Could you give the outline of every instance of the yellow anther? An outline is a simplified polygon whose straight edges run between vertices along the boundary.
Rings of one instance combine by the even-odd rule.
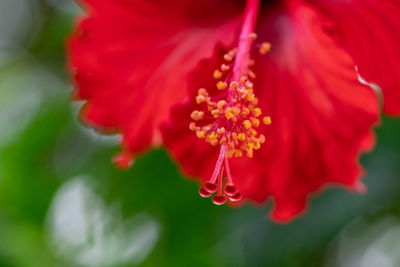
[[[259,119],[253,118],[250,119],[253,126],[255,127],[259,127],[260,123]]]
[[[241,141],[244,141],[245,139],[245,134],[243,133],[241,133],[237,135],[237,139]]]
[[[219,142],[220,145],[225,144],[227,139],[226,138],[225,136],[221,138]]]
[[[214,132],[213,132],[209,135],[207,136],[211,139],[216,139],[217,137],[216,133]]]
[[[254,93],[253,89],[248,89],[247,92],[248,90],[248,94],[254,94]]]
[[[216,79],[220,79],[222,76],[222,72],[218,70],[215,70],[213,74],[213,77]]]
[[[265,137],[262,133],[259,137],[259,140],[262,145],[265,141]]]
[[[234,131],[231,135],[232,139],[235,141],[237,141],[238,137],[238,136]]]
[[[249,140],[249,142],[254,143],[259,142],[257,138],[254,137],[250,137]]]
[[[255,99],[255,95],[253,94],[248,94],[247,96],[247,100],[252,101]]]
[[[253,156],[253,151],[250,147],[247,151],[247,157],[252,158]]]
[[[216,86],[217,86],[218,90],[225,90],[227,87],[227,83],[225,82],[219,81]]]
[[[254,108],[253,113],[253,115],[257,117],[261,115],[262,113],[261,109],[259,108]]]
[[[241,111],[240,108],[235,106],[235,107],[232,108],[232,111],[234,115],[238,115]]]
[[[232,115],[232,110],[229,106],[225,111],[225,116],[227,120],[228,118],[228,120],[234,117],[233,113]]]
[[[246,116],[250,113],[250,110],[248,108],[244,107],[243,106],[241,113],[241,115],[245,117]]]
[[[199,120],[203,119],[204,115],[204,112],[202,111],[201,110],[198,114]]]
[[[254,129],[250,129],[250,135],[255,136],[257,135],[257,131]]]
[[[198,121],[196,120],[200,120],[203,119],[204,113],[203,111],[198,111],[196,110],[191,113],[191,117],[192,119]]]
[[[222,134],[225,133],[225,128],[223,127],[219,128],[218,127],[217,132],[218,134]]]
[[[271,117],[269,116],[267,116],[263,118],[263,122],[265,125],[269,125],[273,122],[271,122]]]
[[[249,34],[249,38],[254,40],[255,39],[257,38],[257,34],[253,32]]]
[[[235,150],[235,155],[234,153],[235,157],[241,157],[243,155],[241,150]]]
[[[247,81],[247,77],[246,76],[242,76],[240,79],[241,84],[242,83],[245,83]]]
[[[214,146],[218,145],[218,143],[219,143],[217,139],[214,139],[210,141],[210,144]]]
[[[233,58],[233,57],[227,54],[226,55],[225,53],[224,58],[227,62],[231,62]]]
[[[227,54],[232,57],[234,57],[237,51],[237,48],[233,48],[232,50],[228,51],[228,53]]]
[[[228,153],[227,154],[228,158],[231,158],[233,155],[235,151],[235,149],[228,149]]]
[[[250,148],[246,145],[248,144],[244,144],[240,146],[240,148],[242,151],[246,151]]]
[[[244,127],[247,129],[251,128],[252,125],[250,121],[249,120],[245,120],[243,123]]]
[[[193,122],[192,121],[189,125],[189,129],[192,131],[196,131],[197,129],[196,124]]]
[[[199,111],[196,110],[191,113],[191,118],[195,120],[196,120],[196,119],[198,116]]]
[[[243,88],[239,88],[238,90],[237,88],[237,92],[240,97],[244,98],[247,94],[247,90]]]
[[[262,55],[264,55],[269,52],[271,48],[271,44],[267,42],[263,42],[260,47],[259,52]]]
[[[230,84],[230,88],[233,90],[237,89],[239,87],[239,83],[236,81],[232,81]]]
[[[204,88],[200,88],[198,91],[198,95],[207,96],[208,94],[207,90]]]
[[[249,70],[247,72],[248,76],[252,79],[255,79],[256,77],[255,73],[253,71]]]
[[[228,71],[230,69],[229,65],[223,64],[221,66],[221,70],[224,71]]]
[[[233,141],[229,141],[228,143],[228,147],[229,149],[233,149],[235,146],[234,142]]]
[[[211,112],[211,113],[213,116],[219,114],[220,110],[216,109],[213,109]]]
[[[217,108],[220,110],[222,110],[225,105],[226,105],[226,101],[225,100],[221,100],[217,102]]]
[[[256,142],[258,143],[254,143],[254,149],[256,150],[260,149],[261,146],[260,143]]]
[[[202,103],[206,100],[205,96],[201,95],[198,95],[196,98],[196,103],[198,104]]]
[[[206,137],[205,133],[206,135],[205,131],[197,131],[196,134],[198,138],[205,138]]]
[[[253,87],[253,83],[249,81],[248,80],[245,84],[246,88],[248,89],[252,89]]]

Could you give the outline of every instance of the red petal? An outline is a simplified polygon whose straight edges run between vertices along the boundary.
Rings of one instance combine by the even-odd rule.
[[[370,88],[359,83],[352,59],[323,29],[324,22],[314,10],[304,5],[293,5],[286,11],[279,10],[275,13],[265,14],[257,30],[260,41],[268,41],[272,43],[271,52],[265,57],[257,56],[255,72],[257,76],[255,83],[255,92],[260,100],[260,106],[265,114],[271,115],[273,123],[265,133],[267,140],[260,151],[255,151],[253,159],[243,158],[230,160],[234,181],[244,198],[252,199],[258,202],[264,202],[269,196],[275,200],[275,207],[272,213],[272,219],[283,222],[290,220],[304,210],[309,194],[328,184],[344,185],[354,189],[359,187],[359,179],[362,171],[358,163],[359,153],[372,148],[375,142],[370,127],[377,121],[378,107],[376,95]],[[187,128],[190,121],[190,112],[196,107],[192,100],[176,108],[173,114],[174,121],[163,129],[164,140],[172,154],[189,174],[202,177],[205,181],[210,176],[219,150],[198,139]],[[214,57],[208,64],[201,63],[193,79],[193,90],[212,85],[208,78],[218,63]]]
[[[378,108],[376,95],[370,88],[362,85],[358,82],[352,58],[333,41],[324,29],[325,21],[312,9],[306,5],[296,4],[290,6],[287,14],[275,17],[267,16],[259,28],[261,36],[272,39],[272,53],[261,61],[255,72],[263,77],[255,84],[256,88],[263,88],[260,92],[260,105],[274,120],[267,137],[267,143],[261,151],[261,164],[265,165],[264,175],[252,184],[247,184],[247,191],[241,189],[244,195],[258,189],[257,195],[251,195],[255,200],[262,201],[268,193],[274,197],[276,204],[272,217],[280,221],[287,221],[304,209],[307,196],[328,183],[341,184],[350,187],[355,187],[361,174],[361,169],[357,162],[359,153],[372,148],[373,138],[370,128],[377,120]]]
[[[369,82],[373,82],[379,85],[382,89],[384,97],[384,110],[387,114],[396,115],[400,115],[400,24],[399,16],[400,12],[400,2],[397,0],[368,0],[358,1],[336,0],[321,0],[315,1],[317,6],[332,20],[332,24],[329,29],[339,44],[346,48],[352,56],[362,76]]]
[[[201,58],[210,56],[217,42],[231,44],[234,40],[240,18],[240,6],[227,3],[223,1],[218,2],[219,6],[224,9],[224,16],[219,12],[208,12],[204,10],[214,10],[215,1],[205,1],[200,4],[194,5],[193,1],[164,1],[112,0],[85,0],[89,10],[87,17],[80,21],[68,44],[70,65],[75,75],[77,96],[88,101],[82,112],[85,121],[93,126],[102,130],[117,130],[123,133],[124,145],[129,154],[141,151],[151,143],[159,144],[161,140],[158,131],[159,124],[168,117],[170,107],[186,96],[186,77]],[[209,16],[199,16],[199,14],[208,14]]]

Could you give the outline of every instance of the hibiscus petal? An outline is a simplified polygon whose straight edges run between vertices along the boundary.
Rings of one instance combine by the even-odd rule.
[[[329,17],[332,21],[329,30],[339,44],[346,48],[352,56],[362,76],[369,82],[373,82],[379,85],[383,92],[384,108],[384,112],[391,115],[400,115],[400,22],[399,18],[400,10],[400,1],[396,0],[368,0],[358,1],[336,0],[314,0],[315,5]]]
[[[259,151],[255,151],[253,159],[243,158],[230,160],[235,183],[245,198],[262,203],[269,197],[274,198],[275,206],[271,215],[274,220],[282,222],[289,221],[305,210],[308,195],[328,184],[342,185],[354,190],[361,188],[359,180],[362,170],[358,163],[359,153],[371,149],[375,143],[371,128],[377,120],[378,104],[376,95],[369,87],[359,83],[352,59],[331,37],[324,29],[325,21],[317,12],[305,4],[293,4],[286,9],[264,10],[257,31],[260,41],[268,41],[272,43],[271,53],[264,57],[257,56],[254,72],[257,76],[255,83],[255,92],[259,99],[259,105],[265,114],[271,115],[273,124],[264,131],[267,139]],[[187,128],[190,121],[190,112],[197,107],[191,100],[178,106],[173,113],[173,121],[163,129],[164,140],[173,157],[179,161],[185,171],[191,175],[200,177],[204,180],[209,179],[217,157],[218,149],[210,146],[202,140],[198,140]],[[191,85],[193,92],[199,87],[212,86],[213,82],[207,78],[218,63],[218,52],[207,64],[203,62],[195,73]]]
[[[210,56],[217,41],[230,45],[234,40],[240,20],[240,6],[224,1],[217,2],[226,10],[222,19],[220,12],[205,12],[215,5],[215,1],[205,1],[195,6],[193,1],[185,1],[91,0],[85,0],[84,5],[88,7],[88,15],[79,22],[68,44],[70,63],[77,85],[77,98],[88,100],[82,111],[83,119],[89,124],[101,130],[117,130],[123,134],[123,145],[127,151],[121,158],[128,162],[127,156],[141,151],[151,143],[160,144],[159,124],[168,117],[170,107],[186,95],[186,77],[201,58]],[[198,14],[208,14],[207,18]]]
[[[359,83],[354,68],[354,62],[344,49],[338,46],[325,29],[326,21],[314,10],[307,5],[297,2],[288,6],[287,14],[267,15],[259,27],[260,35],[271,39],[272,45],[276,44],[276,49],[272,48],[271,52],[264,60],[260,60],[256,73],[262,73],[256,87],[260,88],[260,106],[270,114],[274,121],[270,130],[269,139],[262,152],[263,163],[266,168],[264,176],[254,183],[254,187],[273,195],[276,205],[272,215],[274,219],[281,221],[289,220],[304,209],[307,196],[328,183],[340,184],[357,189],[362,170],[357,162],[359,153],[372,148],[373,138],[370,127],[377,121],[378,107],[377,98],[372,89]],[[264,195],[259,195],[254,199],[262,200]]]

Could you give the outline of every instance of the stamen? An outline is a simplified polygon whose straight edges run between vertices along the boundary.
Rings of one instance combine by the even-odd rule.
[[[225,90],[227,87],[227,83],[222,81],[219,81],[217,84],[218,91],[219,90]]]
[[[270,51],[271,45],[271,44],[267,42],[263,42],[260,47],[259,51],[261,55],[265,55],[266,53]]]
[[[228,159],[234,156],[239,157],[245,155],[249,158],[253,157],[253,150],[258,150],[265,141],[265,136],[258,133],[257,129],[260,125],[261,110],[258,106],[258,100],[255,94],[256,90],[253,81],[257,76],[249,67],[254,65],[254,60],[250,59],[250,49],[253,41],[257,38],[257,34],[253,32],[259,8],[259,0],[247,0],[242,29],[239,38],[238,47],[227,52],[223,57],[225,61],[220,67],[213,72],[213,76],[217,81],[216,86],[219,92],[214,95],[210,95],[206,88],[200,88],[196,97],[196,101],[201,109],[192,111],[191,117],[194,121],[189,124],[189,129],[195,132],[198,138],[202,139],[214,146],[220,145],[220,152],[213,172],[210,179],[199,190],[199,194],[204,197],[209,197],[216,193],[212,200],[216,205],[222,205],[228,200],[232,202],[240,201],[242,196],[233,182]],[[267,53],[271,47],[269,43],[265,42],[260,45],[260,53]],[[262,118],[263,124],[267,125],[271,124],[271,119],[268,115]],[[201,127],[195,121],[201,121]]]
[[[224,58],[227,62],[231,62],[233,58],[233,56],[232,58],[229,54],[225,54],[224,57]]]
[[[270,116],[267,116],[263,118],[263,123],[267,125],[270,125],[271,124],[271,120]]]
[[[228,71],[230,68],[230,66],[225,64],[222,64],[221,66],[221,70],[224,71]]]
[[[253,32],[254,33],[250,33],[249,36],[250,39],[256,39],[257,38],[257,34]]]
[[[222,72],[218,70],[215,70],[213,74],[213,77],[216,79],[220,79],[222,76]]]

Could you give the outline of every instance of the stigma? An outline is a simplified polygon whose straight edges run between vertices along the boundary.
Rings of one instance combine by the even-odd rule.
[[[233,157],[245,157],[252,158],[255,151],[260,149],[265,140],[265,136],[259,133],[259,128],[261,124],[271,125],[271,116],[264,116],[262,110],[258,105],[259,101],[255,94],[254,81],[256,74],[249,68],[255,63],[252,59],[245,60],[236,58],[240,56],[249,57],[249,52],[240,54],[239,47],[228,51],[223,57],[224,61],[222,65],[212,73],[215,83],[215,89],[199,88],[195,100],[199,107],[190,114],[193,121],[189,124],[189,129],[194,132],[198,138],[203,140],[213,146],[219,146],[219,156],[210,179],[199,190],[200,196],[209,197],[215,193],[212,201],[219,206],[227,201],[234,202],[241,201],[242,195],[234,184],[230,170],[229,159]],[[269,51],[270,47],[269,43],[261,43],[259,52],[262,56]],[[256,34],[250,33],[247,37],[250,43],[256,38]],[[235,62],[241,62],[244,66],[237,67]]]

